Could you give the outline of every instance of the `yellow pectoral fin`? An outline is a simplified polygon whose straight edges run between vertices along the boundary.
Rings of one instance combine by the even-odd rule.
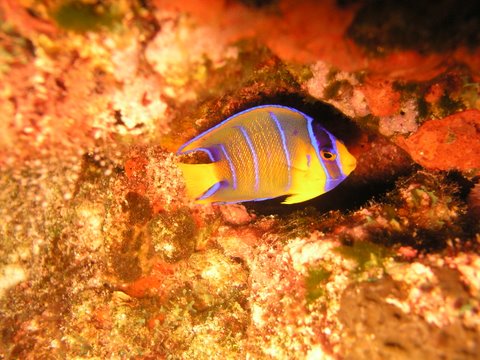
[[[217,174],[216,169],[216,163],[202,164],[187,164],[179,163],[178,165],[182,171],[185,182],[187,193],[188,196],[193,199],[198,199],[214,185],[220,181]],[[207,200],[202,202],[208,202]]]
[[[312,168],[305,170],[296,168],[292,168],[292,185],[290,189],[291,195],[282,202],[284,204],[293,204],[309,200],[318,196],[324,193],[326,179],[323,170],[312,167]]]

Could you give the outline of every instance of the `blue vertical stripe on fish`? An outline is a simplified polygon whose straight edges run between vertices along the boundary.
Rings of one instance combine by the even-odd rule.
[[[223,144],[220,144],[219,146],[228,163],[231,172],[233,184],[232,185],[232,186],[235,191],[237,187],[237,179],[235,167],[230,157]]]
[[[284,152],[286,162],[287,166],[288,176],[288,182],[285,188],[286,191],[290,188],[291,184],[291,162],[290,155],[288,150],[287,145],[285,134],[279,121],[275,114],[273,112],[269,112],[270,115],[273,120],[274,121],[280,135],[282,141],[282,145]]]

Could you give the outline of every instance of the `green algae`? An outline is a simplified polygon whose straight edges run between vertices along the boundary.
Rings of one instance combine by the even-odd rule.
[[[414,206],[418,208],[423,207],[422,203],[422,199],[426,198],[425,197],[425,196],[429,199],[432,206],[435,206],[439,200],[438,196],[435,195],[435,190],[428,189],[423,185],[418,188],[412,189],[410,193]],[[447,203],[449,202],[447,197]]]
[[[311,66],[306,66],[301,64],[295,63],[288,63],[287,65],[286,63],[286,68],[291,75],[292,75],[296,82],[300,84],[304,84],[313,77],[313,74]]]
[[[367,241],[359,241],[354,243],[351,246],[343,245],[334,249],[334,251],[347,258],[355,261],[357,265],[353,273],[358,276],[365,272],[368,272],[373,269],[379,269],[383,271],[385,261],[394,254],[392,250],[382,245]]]
[[[320,267],[313,268],[308,270],[308,273],[305,279],[306,292],[306,298],[308,303],[311,303],[319,298],[324,297],[326,293],[325,286],[331,276],[332,272],[320,266]]]
[[[120,16],[116,11],[114,5],[103,5],[88,3],[80,1],[65,1],[53,12],[53,17],[59,26],[67,30],[71,30],[77,32],[98,31],[103,28],[112,29],[120,20]]]

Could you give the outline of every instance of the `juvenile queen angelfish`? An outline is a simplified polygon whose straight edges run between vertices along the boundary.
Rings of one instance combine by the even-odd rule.
[[[266,105],[251,108],[234,115],[182,145],[178,151],[178,155],[198,151],[206,152],[212,162],[207,164],[179,164],[185,179],[187,194],[199,203],[233,203],[263,200],[288,195],[283,204],[291,204],[306,201],[331,190],[344,180],[355,169],[356,161],[341,142],[309,116],[295,109],[277,105]]]

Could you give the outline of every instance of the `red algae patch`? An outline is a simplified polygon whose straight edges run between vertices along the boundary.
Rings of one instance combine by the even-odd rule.
[[[393,79],[400,79],[408,81],[427,81],[437,76],[446,70],[445,61],[446,60],[444,56],[437,54],[422,55],[414,51],[397,51],[391,53],[384,57],[371,58],[369,61],[368,69],[373,73],[379,76],[392,78]]]
[[[368,79],[361,88],[372,114],[376,116],[388,116],[397,112],[400,108],[401,94],[393,89],[393,85],[392,82],[379,79]]]
[[[463,112],[457,113],[440,120],[430,120],[423,124],[415,134],[406,139],[398,141],[401,146],[403,146],[416,162],[425,167],[431,169],[450,170],[454,169],[478,174],[480,170],[480,111],[476,110],[468,110]]]

